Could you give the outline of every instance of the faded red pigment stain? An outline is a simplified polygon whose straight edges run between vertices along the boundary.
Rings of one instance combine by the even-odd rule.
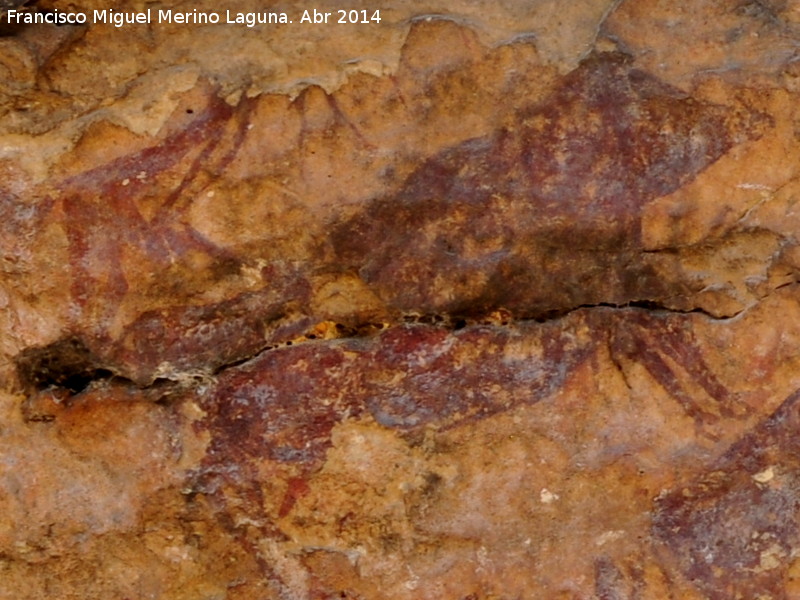
[[[341,265],[357,272],[389,304],[401,309],[435,312],[481,313],[501,305],[518,314],[535,315],[560,307],[607,301],[623,302],[663,294],[640,254],[639,224],[642,206],[681,187],[739,143],[759,137],[770,123],[765,116],[753,113],[736,114],[724,107],[696,101],[647,74],[630,68],[626,58],[618,54],[599,54],[591,57],[563,79],[558,89],[543,103],[519,112],[515,124],[487,136],[470,140],[426,160],[395,196],[376,199],[361,212],[338,225],[331,238]],[[609,286],[607,278],[620,280]]]
[[[755,598],[765,594],[776,600],[788,600],[787,584],[789,567],[795,559],[794,552],[800,542],[800,437],[796,434],[800,428],[800,392],[795,392],[785,400],[778,410],[743,438],[734,444],[708,473],[658,498],[653,530],[658,540],[671,550],[685,577],[696,584],[710,599]]]
[[[504,327],[472,326],[455,331],[428,325],[396,326],[373,337],[311,342],[271,351],[219,374],[216,385],[199,400],[207,416],[199,426],[213,435],[206,463],[232,462],[241,464],[260,459],[313,466],[320,463],[330,445],[330,431],[340,421],[368,415],[382,426],[406,432],[430,426],[444,430],[543,399],[561,389],[569,377],[602,348],[607,350],[616,365],[640,364],[699,426],[713,424],[722,416],[730,419],[746,415],[743,403],[719,381],[697,346],[693,316],[636,309],[595,308],[578,310],[569,318],[546,323],[527,322]],[[700,388],[714,403],[714,411],[697,404],[690,388]]]
[[[453,333],[434,326],[418,325],[394,327],[374,337],[312,342],[268,352],[240,366],[222,371],[215,386],[196,398],[206,416],[195,426],[211,438],[201,467],[190,474],[187,488],[208,498],[224,528],[245,547],[257,554],[253,539],[284,539],[275,519],[288,516],[298,499],[308,492],[307,480],[324,461],[334,427],[345,420],[371,417],[381,425],[412,436],[426,427],[448,429],[510,409],[517,405],[537,402],[556,390],[595,351],[592,344],[576,347],[574,330],[557,326],[530,324],[521,330],[492,327],[467,328]],[[264,495],[265,473],[274,471],[289,475],[290,483],[280,499],[267,501]],[[504,349],[528,334],[537,338],[529,353],[504,355]],[[245,531],[236,520],[244,511],[248,523],[260,523],[257,535]],[[264,572],[279,589],[284,585],[266,561],[261,561]]]
[[[211,498],[221,515],[248,510],[252,521],[266,524],[265,535],[282,536],[274,521],[290,514],[297,499],[307,492],[307,478],[324,463],[334,426],[347,420],[367,418],[412,439],[426,429],[447,430],[546,399],[565,387],[578,371],[591,366],[607,351],[618,364],[638,363],[697,424],[699,430],[717,421],[718,415],[695,403],[691,390],[699,387],[718,403],[719,412],[737,418],[729,409],[736,404],[736,397],[725,389],[702,356],[692,333],[697,316],[635,309],[594,308],[577,311],[568,318],[546,323],[528,322],[505,326],[472,326],[452,332],[432,325],[410,325],[391,328],[374,337],[312,342],[269,352],[220,374],[216,385],[196,400],[206,415],[196,428],[209,434],[210,442],[201,467],[191,474],[189,487]],[[279,498],[266,504],[263,490],[265,468],[288,473],[292,483]],[[614,589],[616,567],[601,560],[597,565],[598,590]],[[261,508],[272,504],[274,515]],[[241,498],[260,499],[256,502],[240,502]]]
[[[698,345],[690,321],[686,319],[672,319],[646,311],[627,312],[625,319],[619,321],[611,334],[609,346],[613,360],[618,364],[622,362],[641,364],[656,382],[666,390],[674,400],[679,403],[687,415],[693,418],[698,427],[714,423],[721,418],[727,419],[742,415],[749,409],[722,384],[710,368]],[[704,406],[697,401],[696,392],[691,391],[681,383],[686,378],[708,396],[709,405]]]
[[[69,246],[69,264],[72,274],[72,297],[76,322],[89,319],[102,324],[111,319],[122,299],[130,291],[123,263],[123,253],[136,253],[156,271],[164,271],[174,261],[179,261],[193,250],[208,255],[220,262],[236,262],[236,258],[207,240],[181,219],[187,204],[209,181],[209,177],[221,172],[233,159],[244,138],[251,103],[245,101],[235,109],[211,93],[208,102],[186,126],[153,146],[69,178],[59,183],[60,194],[54,205],[61,208]],[[164,183],[158,194],[165,194],[153,216],[145,217],[140,207],[154,192],[153,179]]]
[[[198,306],[178,306],[163,310],[145,312],[129,325],[121,337],[108,346],[104,358],[107,363],[120,366],[126,377],[141,385],[148,385],[156,375],[169,375],[158,371],[167,368],[172,372],[211,374],[216,370],[251,357],[272,343],[285,341],[301,336],[312,324],[310,318],[297,316],[298,308],[308,302],[310,291],[308,283],[293,272],[277,274],[269,279],[271,285],[269,289],[243,293],[233,298],[216,303]]]
[[[309,493],[310,488],[306,480],[302,478],[291,478],[287,484],[287,491],[278,513],[278,517],[282,518],[289,514],[297,501]]]
[[[529,331],[489,327],[463,330],[453,333],[436,327],[415,325],[393,328],[376,337],[304,344],[268,353],[220,375],[215,391],[200,402],[208,415],[202,425],[213,434],[207,461],[210,466],[219,461],[243,463],[259,458],[313,466],[323,459],[329,446],[332,427],[344,419],[371,415],[379,424],[404,432],[431,425],[444,429],[501,412],[519,404],[536,402],[562,385],[566,377],[594,351],[592,344],[572,348],[573,336],[552,326],[540,326],[535,334],[538,356],[504,357],[504,349]]]
[[[292,323],[277,323],[274,333],[264,329],[271,321],[279,321],[308,300],[309,286],[293,269],[279,265],[264,265],[261,274],[269,287],[202,306],[185,306],[186,298],[176,298],[181,304],[170,309],[146,311],[128,325],[122,335],[112,340],[105,329],[127,296],[151,293],[131,286],[125,269],[135,257],[138,271],[165,274],[151,286],[179,286],[196,275],[190,262],[192,254],[208,257],[211,264],[205,271],[221,278],[240,270],[240,257],[208,240],[184,220],[190,202],[234,161],[249,129],[254,101],[245,99],[233,108],[208,90],[205,107],[196,107],[189,122],[156,145],[64,180],[58,186],[61,196],[40,203],[32,221],[41,222],[45,205],[49,212],[60,211],[68,243],[73,325],[107,368],[144,386],[162,371],[207,372],[250,356],[267,346],[272,333],[279,339],[295,337],[309,323],[301,317]],[[146,216],[141,207],[151,204],[154,193],[160,195],[154,213]],[[84,323],[92,323],[92,330],[85,331]]]

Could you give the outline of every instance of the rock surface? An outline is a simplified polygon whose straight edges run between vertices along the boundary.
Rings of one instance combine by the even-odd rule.
[[[279,6],[299,22],[283,25],[3,26],[0,48],[0,515],[0,598],[250,599],[255,598],[485,598],[788,599],[800,596],[800,466],[795,432],[800,422],[800,251],[797,41],[800,37],[800,4],[794,2],[636,1],[422,3],[395,1],[371,25],[300,24],[301,4]],[[262,10],[255,5],[53,2],[37,3],[37,10]]]

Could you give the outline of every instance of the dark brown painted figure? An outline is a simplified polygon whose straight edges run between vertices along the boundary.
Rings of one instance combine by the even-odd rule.
[[[42,221],[55,216],[64,226],[71,282],[71,337],[77,337],[110,370],[144,385],[170,371],[211,371],[257,354],[276,340],[290,339],[315,318],[309,307],[312,276],[355,271],[392,311],[481,316],[503,307],[518,317],[548,317],[586,304],[658,301],[686,291],[663,281],[641,251],[639,221],[643,205],[685,184],[737,143],[760,136],[764,119],[756,114],[732,114],[727,108],[698,102],[634,69],[621,54],[594,54],[566,77],[546,101],[520,111],[514,124],[487,136],[470,140],[427,159],[393,195],[373,200],[360,212],[329,230],[321,228],[318,254],[275,259],[258,267],[264,288],[237,292],[218,302],[197,302],[202,291],[238,274],[246,262],[243,256],[206,238],[185,218],[192,201],[231,165],[245,140],[260,134],[250,121],[256,101],[245,99],[234,107],[216,97],[211,87],[196,94],[205,100],[194,102],[156,144],[65,179],[53,193],[32,204],[6,197],[0,205],[1,230],[35,232]],[[126,298],[157,298],[154,309],[124,319],[123,334],[111,334]],[[175,306],[163,306],[174,287]],[[137,264],[133,280],[125,267]],[[167,196],[153,199],[154,190]],[[195,269],[193,259],[206,267]]]
[[[724,107],[701,103],[631,67],[621,54],[597,54],[589,58],[565,78],[558,89],[543,103],[522,111],[513,125],[484,138],[473,139],[429,159],[410,177],[398,195],[377,200],[337,228],[332,237],[341,264],[355,270],[389,305],[403,310],[480,314],[502,305],[518,315],[537,316],[585,304],[655,300],[680,290],[666,290],[641,253],[639,223],[642,206],[681,187],[739,142],[760,136],[759,115],[733,115]]]
[[[787,398],[778,410],[750,433],[734,444],[708,473],[666,494],[658,500],[653,529],[658,539],[672,551],[685,575],[713,600],[732,598],[754,598],[765,595],[776,600],[788,600],[786,585],[787,572],[800,541],[800,439],[797,434],[800,424],[800,391]]]

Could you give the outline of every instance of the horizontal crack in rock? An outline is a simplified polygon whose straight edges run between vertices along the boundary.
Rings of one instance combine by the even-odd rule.
[[[105,363],[86,347],[80,338],[73,336],[62,338],[46,346],[28,348],[19,353],[15,359],[18,378],[26,393],[30,395],[48,391],[56,391],[67,398],[81,393],[96,384],[110,381],[144,390],[163,388],[165,383],[183,386],[192,385],[249,362],[268,352],[295,345],[374,336],[387,329],[412,324],[423,324],[451,331],[480,326],[505,327],[530,321],[542,324],[564,319],[574,312],[597,309],[612,310],[639,310],[677,314],[697,314],[714,321],[725,321],[739,316],[750,309],[751,305],[731,315],[719,316],[698,307],[681,310],[646,300],[618,304],[602,302],[540,313],[516,316],[504,309],[499,309],[481,317],[459,315],[407,313],[390,322],[378,323],[367,321],[353,325],[347,325],[330,321],[319,322],[300,336],[284,342],[265,345],[249,355],[204,371],[176,372],[164,377],[158,377],[146,385],[141,385],[118,373],[114,366]],[[782,289],[798,282],[790,282],[775,289]]]

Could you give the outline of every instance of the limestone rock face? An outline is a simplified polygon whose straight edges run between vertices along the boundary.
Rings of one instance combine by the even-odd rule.
[[[333,13],[329,24],[301,23],[304,5],[291,2],[271,8],[293,24],[225,24],[226,13],[265,12],[255,3],[52,2],[37,3],[35,11],[129,11],[218,12],[223,22],[68,26],[2,24],[0,49],[0,598],[328,599],[639,598],[794,598],[800,595],[800,471],[795,431],[800,423],[800,248],[797,47],[800,7],[796,2],[628,1],[390,2],[377,23],[336,24],[339,5],[323,1],[316,9]]]

